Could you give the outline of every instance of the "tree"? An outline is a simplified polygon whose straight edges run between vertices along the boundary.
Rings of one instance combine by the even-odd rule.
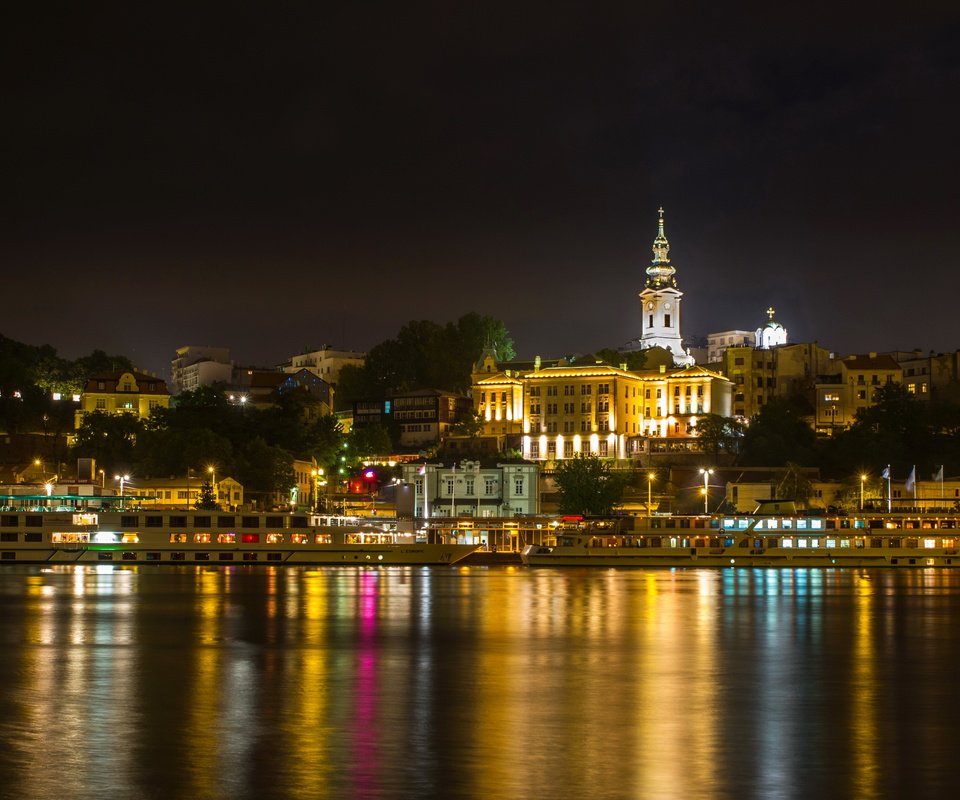
[[[142,431],[142,423],[135,415],[126,413],[111,414],[101,411],[93,411],[85,415],[77,431],[73,452],[75,457],[83,457],[94,458],[108,473],[120,469],[130,469],[135,462],[134,449],[138,436]]]
[[[393,446],[387,429],[380,424],[369,424],[371,425],[356,426],[352,428],[347,438],[347,450],[351,458],[358,460],[369,456],[384,455],[393,452]]]
[[[642,350],[623,352],[609,348],[605,348],[595,351],[594,356],[598,361],[618,368],[622,364],[626,364],[627,371],[638,371],[644,369],[646,361],[646,353]]]
[[[696,431],[704,450],[712,455],[713,462],[716,463],[721,450],[730,453],[737,453],[740,439],[743,434],[743,426],[735,419],[716,414],[709,413],[697,418]]]
[[[362,399],[385,399],[389,394],[427,388],[435,388],[461,392],[469,391],[472,369],[485,347],[493,347],[499,360],[508,360],[514,356],[513,342],[501,321],[470,312],[445,326],[426,320],[411,321],[402,327],[395,338],[377,344],[369,350],[363,366],[355,368],[344,367],[340,372],[336,400],[338,408],[344,408],[351,402]]]
[[[202,484],[195,505],[196,510],[215,510],[219,507],[215,499],[212,485],[210,479],[205,479]]]
[[[597,515],[609,515],[622,500],[625,484],[622,476],[613,472],[608,462],[602,461],[598,456],[577,454],[573,458],[561,460],[555,472],[555,481],[560,494],[560,512],[566,514]]]
[[[741,462],[748,466],[784,466],[788,461],[803,465],[815,464],[815,433],[805,419],[797,403],[790,398],[774,398],[765,404],[745,429],[741,446]]]

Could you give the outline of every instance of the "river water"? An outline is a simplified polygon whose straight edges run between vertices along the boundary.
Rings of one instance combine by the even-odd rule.
[[[0,798],[35,800],[263,798],[929,798],[960,796],[960,571],[878,570],[527,569],[518,567],[346,568],[67,567],[54,569],[6,566],[0,569]]]

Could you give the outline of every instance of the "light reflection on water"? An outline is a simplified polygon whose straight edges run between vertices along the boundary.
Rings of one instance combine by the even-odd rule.
[[[751,798],[953,796],[959,788],[952,759],[960,717],[960,625],[960,573],[928,570],[530,570],[514,568],[61,568],[4,567],[0,572],[0,688],[0,798],[407,798]]]

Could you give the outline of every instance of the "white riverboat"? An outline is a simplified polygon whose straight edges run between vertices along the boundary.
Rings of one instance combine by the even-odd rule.
[[[477,549],[478,545],[457,543],[438,532],[427,537],[412,530],[404,531],[399,521],[380,518],[336,517],[302,513],[227,513],[220,511],[190,511],[131,509],[52,508],[40,505],[32,510],[8,506],[0,512],[0,563],[126,563],[163,564],[206,563],[210,564],[379,565],[448,565],[458,562]]]
[[[583,521],[557,529],[555,545],[527,545],[520,555],[527,566],[676,567],[960,567],[960,512],[929,513],[863,513],[853,516],[799,514],[789,509],[787,513],[726,516],[669,516],[632,519],[633,528],[627,531],[621,521]]]

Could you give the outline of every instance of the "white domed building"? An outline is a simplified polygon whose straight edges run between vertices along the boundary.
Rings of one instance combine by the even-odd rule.
[[[775,310],[771,307],[767,309],[768,319],[767,323],[756,330],[755,335],[755,347],[758,349],[770,349],[787,343],[787,331],[784,326],[774,320]]]

